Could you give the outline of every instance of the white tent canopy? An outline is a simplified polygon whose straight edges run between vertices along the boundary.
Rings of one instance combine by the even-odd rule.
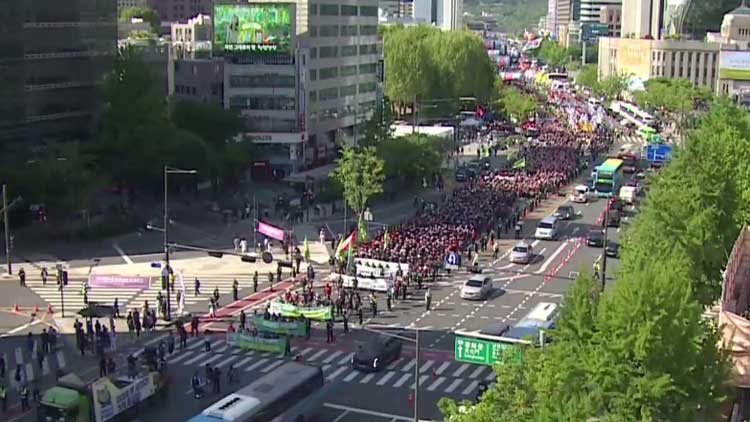
[[[416,133],[430,136],[435,136],[449,139],[453,139],[454,128],[449,126],[416,126],[416,130],[410,125],[404,124],[392,125],[393,135],[395,137],[401,137],[410,135],[416,132]]]

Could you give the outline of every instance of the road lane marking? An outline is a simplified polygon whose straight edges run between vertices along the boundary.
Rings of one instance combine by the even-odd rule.
[[[376,383],[376,385],[382,386],[383,385],[395,375],[397,373],[394,371],[389,371],[379,380]]]
[[[430,360],[429,360],[424,364],[423,364],[421,368],[419,370],[420,373],[426,372],[434,363],[434,361]]]
[[[487,381],[492,381],[496,379],[497,377],[497,376],[494,372],[494,370],[493,369],[487,377],[485,377],[486,382]]]
[[[355,370],[351,370],[353,371],[342,380],[346,382],[350,382],[354,379],[359,375],[359,372]]]
[[[393,386],[394,388],[398,388],[400,387],[407,382],[407,381],[411,376],[411,374],[407,373],[408,374],[404,374]]]
[[[267,373],[279,366],[281,366],[284,362],[285,364],[285,360],[278,360],[273,363],[267,366],[262,369],[261,370],[262,373]]]
[[[486,368],[483,366],[479,366],[470,376],[470,378],[477,378],[477,376]]]
[[[300,355],[304,355],[316,349],[312,348],[314,347],[309,347],[305,349],[298,353]]]
[[[463,379],[456,379],[450,386],[445,389],[445,392],[448,393],[452,393],[463,381]]]
[[[310,360],[316,360],[329,351],[325,349],[323,349],[319,351],[306,359]]]
[[[130,265],[134,263],[133,261],[123,250],[117,243],[113,243],[113,247],[118,253],[125,262]]]
[[[323,363],[328,364],[332,362],[335,358],[342,354],[342,352],[340,351],[335,351],[325,359],[324,358]]]
[[[335,371],[327,376],[325,377],[331,380],[333,380],[342,373],[348,369],[347,367],[340,367]]]
[[[210,354],[203,352],[205,353],[200,353],[196,356],[184,362],[183,361],[183,365],[189,366],[203,359],[209,355]]]
[[[0,338],[3,338],[8,337],[14,334],[24,330],[38,324],[42,322],[42,321],[37,319],[28,323],[15,328],[0,336]]]
[[[451,362],[450,361],[446,361],[448,362],[444,362],[435,372],[439,375],[443,375],[441,374],[450,366]]]
[[[471,393],[471,391],[477,387],[478,386],[478,382],[476,381],[472,381],[467,388],[465,388],[462,392],[463,395],[467,395]]]
[[[420,376],[418,381],[419,381],[420,388],[424,386],[426,381],[430,376],[428,375],[423,375],[421,376]],[[414,389],[415,387],[415,383],[412,383],[411,387],[409,388]]]
[[[465,370],[469,368],[469,364],[462,364],[460,368],[453,373],[453,377],[459,377]]]
[[[254,356],[248,356],[241,361],[236,364],[235,366],[239,368],[243,367],[243,366],[251,360],[254,359]]]
[[[353,352],[343,357],[338,363],[339,365],[343,365],[349,363],[353,357],[354,355],[354,353]]]
[[[215,367],[219,368],[223,367],[234,360],[239,356],[231,355],[229,357],[215,365]]]
[[[416,359],[412,359],[408,364],[403,367],[402,366],[402,371],[408,371],[416,365]]]
[[[427,389],[429,391],[434,391],[443,383],[448,379],[444,377],[440,377],[431,384]]]
[[[333,422],[338,422],[345,417],[351,412],[347,410],[342,413],[335,419],[334,418]]]
[[[244,370],[247,372],[251,371],[260,366],[266,363],[270,359],[264,358],[259,359],[258,361]]]
[[[413,418],[373,411],[370,410],[340,405],[329,403],[324,403],[323,406],[328,408],[337,410],[342,411],[347,411],[353,413],[365,415],[378,417],[395,422],[412,422]]]
[[[568,243],[566,242],[560,245],[555,251],[546,261],[539,270],[535,271],[534,274],[539,274],[543,273],[561,252],[567,247]]]
[[[210,364],[222,358],[224,356],[222,355],[216,355],[212,357],[202,362],[201,361],[201,365],[205,366]]]
[[[367,383],[375,377],[375,373],[371,373],[367,375],[360,380],[360,383],[364,383],[363,384]]]

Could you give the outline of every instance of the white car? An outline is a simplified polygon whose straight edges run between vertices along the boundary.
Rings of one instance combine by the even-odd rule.
[[[588,186],[582,185],[576,185],[571,195],[570,200],[576,203],[586,203],[594,197],[593,192]]]
[[[490,292],[492,288],[492,281],[488,276],[476,275],[465,282],[461,290],[460,295],[461,298],[466,299],[480,300],[485,298]]]
[[[538,224],[535,231],[535,238],[545,240],[556,240],[558,233],[558,219],[553,216],[548,216],[541,220]]]
[[[510,261],[513,263],[528,264],[533,256],[532,245],[525,242],[520,242],[512,248],[510,256]]]

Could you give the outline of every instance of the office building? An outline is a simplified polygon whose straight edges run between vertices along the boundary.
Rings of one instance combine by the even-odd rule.
[[[201,14],[211,15],[214,0],[148,0],[148,4],[158,15],[163,22],[184,22],[191,18]]]
[[[212,20],[211,16],[200,14],[195,17],[190,19],[185,23],[171,23],[171,29],[172,51],[170,56],[174,59],[182,60],[186,59],[207,58],[211,58],[211,50]]]
[[[414,12],[414,0],[380,0],[378,7],[379,7],[381,16],[398,17],[396,18],[408,17],[412,17]]]
[[[600,20],[601,10],[603,7],[622,6],[622,0],[580,0],[580,15],[579,20],[582,24],[591,23],[599,24]]]
[[[656,39],[663,38],[664,32],[667,7],[667,0],[623,0],[622,23],[622,36],[630,38],[639,38],[650,37]]]
[[[540,19],[539,29],[545,29],[551,33],[556,33],[558,25],[558,0],[548,0],[548,10],[544,24],[544,28]]]
[[[442,5],[441,12],[443,13],[438,13],[438,18],[442,17],[441,23],[440,27],[444,30],[460,30],[464,28],[463,21],[463,0],[443,0],[439,3]]]
[[[117,0],[117,6],[118,10],[125,8],[136,7],[140,7],[147,6],[147,0]]]
[[[56,0],[4,0],[3,5],[3,28],[0,32],[0,78],[3,87],[0,91],[0,141],[5,149],[17,146],[26,151],[35,144],[71,140],[85,140],[89,138],[102,104],[101,88],[103,79],[113,68],[117,47],[116,2],[104,2],[93,0],[70,0],[63,2]]]
[[[614,6],[606,6],[602,7],[600,14],[600,18],[599,23],[607,25],[608,29],[607,36],[612,37],[620,37],[621,33],[622,7],[613,5]]]
[[[412,16],[415,22],[434,24],[438,21],[437,16],[437,4],[438,0],[414,0],[413,7],[413,12]]]
[[[557,0],[557,25],[567,25],[571,22],[580,20],[581,0]]]

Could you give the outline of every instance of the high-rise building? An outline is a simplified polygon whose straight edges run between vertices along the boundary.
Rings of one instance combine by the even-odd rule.
[[[159,16],[163,22],[184,22],[200,14],[210,14],[214,0],[148,0],[148,4]]]
[[[600,23],[601,8],[609,6],[622,6],[622,0],[580,0],[580,16],[579,20],[582,24],[591,23]]]
[[[665,23],[667,6],[667,0],[623,0],[622,23],[622,36],[630,38],[641,38],[649,36],[655,39],[661,38],[666,25]]]
[[[463,0],[442,0],[442,13],[441,28],[444,30],[458,30],[463,29]]]
[[[620,6],[606,6],[601,9],[600,15],[600,19],[599,23],[608,25],[608,32],[607,36],[614,37],[620,37],[621,33],[622,7]]]
[[[112,70],[117,50],[116,2],[106,2],[94,0],[70,0],[62,2],[58,0],[4,0],[3,5],[3,28],[0,32],[0,131],[0,141],[5,149],[17,146],[27,149],[35,144],[50,142],[88,139],[101,106],[101,87],[104,75]]]
[[[555,33],[557,32],[558,20],[558,0],[548,0],[548,10],[545,24],[545,28],[548,32]]]
[[[414,12],[414,0],[379,0],[379,8],[382,14],[391,17],[412,17]]]
[[[413,8],[413,12],[412,16],[415,22],[422,23],[434,24],[436,21],[436,0],[414,0]]]
[[[568,26],[572,22],[577,22],[580,18],[581,0],[557,0],[557,26]],[[560,32],[558,27],[555,32]],[[566,27],[565,31],[567,31]]]

